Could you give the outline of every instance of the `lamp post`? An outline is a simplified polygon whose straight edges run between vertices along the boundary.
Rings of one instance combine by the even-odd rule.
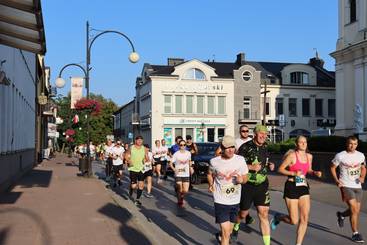
[[[65,85],[65,81],[61,78],[61,74],[64,69],[69,66],[77,66],[83,70],[85,76],[86,96],[89,100],[90,90],[89,82],[90,80],[89,71],[91,70],[90,66],[91,54],[91,49],[93,44],[97,38],[103,35],[108,33],[112,33],[117,34],[125,38],[129,43],[132,49],[132,51],[129,56],[129,60],[131,63],[135,63],[139,61],[139,56],[135,49],[133,44],[131,40],[123,33],[118,31],[112,30],[107,30],[103,31],[91,39],[89,32],[90,30],[89,23],[87,20],[86,25],[86,66],[84,69],[81,65],[73,63],[64,66],[60,71],[59,76],[56,80],[56,86],[61,89]],[[87,117],[87,150],[88,172],[88,176],[92,176],[92,168],[90,156],[90,135],[89,130],[90,132],[89,114]]]

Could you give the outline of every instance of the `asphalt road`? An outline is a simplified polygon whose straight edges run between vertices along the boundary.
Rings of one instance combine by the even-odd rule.
[[[214,214],[212,195],[208,193],[206,184],[196,185],[186,198],[186,204],[184,210],[177,208],[175,195],[172,178],[159,185],[155,184],[154,188],[152,193],[155,197],[150,199],[143,197],[142,202],[143,204],[141,208],[132,206],[132,201],[128,199],[128,178],[124,177],[123,186],[111,189],[119,196],[119,205],[132,207],[130,211],[137,214],[142,224],[146,224],[146,227],[154,227],[153,235],[156,243],[165,244],[171,244],[175,242],[178,244],[217,244],[213,234],[218,231],[218,226],[214,221],[213,212]],[[309,225],[303,245],[312,244],[332,244],[339,245],[356,244],[350,240],[351,232],[349,221],[345,221],[345,226],[342,230],[337,226],[335,212],[341,208],[326,202],[312,200]],[[239,234],[237,244],[263,245],[259,227],[259,223],[256,213],[253,209],[251,213],[256,220],[254,224],[247,226],[242,224]],[[272,234],[272,244],[295,244],[296,232],[296,226],[281,223],[276,230]],[[286,213],[286,208],[280,191],[271,191],[271,202],[270,219],[275,212]],[[360,232],[367,240],[367,213],[362,213],[360,217]],[[96,175],[103,177],[103,168],[98,164],[94,164]],[[166,241],[169,236],[170,242]]]

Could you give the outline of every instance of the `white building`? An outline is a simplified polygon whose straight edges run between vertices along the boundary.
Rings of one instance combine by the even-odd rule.
[[[137,79],[136,90],[136,106],[139,117],[139,132],[144,138],[147,143],[151,144],[157,139],[165,139],[168,145],[174,144],[174,140],[176,136],[181,136],[192,135],[194,142],[217,142],[226,134],[234,135],[234,95],[233,78],[226,78],[217,73],[215,69],[207,64],[197,60],[185,61],[181,59],[168,59],[168,66],[162,66],[145,64],[142,73],[142,77]]]
[[[367,122],[367,67],[367,2],[364,0],[339,0],[339,19],[338,28],[339,32],[336,47],[336,51],[331,54],[335,59],[336,63],[336,118],[337,123],[335,128],[336,134],[344,136],[350,135],[356,133],[365,133]],[[362,136],[362,139],[367,140],[366,136]]]

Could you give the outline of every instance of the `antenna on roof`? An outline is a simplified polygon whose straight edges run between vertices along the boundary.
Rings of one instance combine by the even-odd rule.
[[[313,49],[315,52],[315,56],[318,60],[319,59],[319,55],[317,49],[318,48],[313,48]]]
[[[213,56],[213,58],[212,62],[215,62],[215,54],[211,55]]]

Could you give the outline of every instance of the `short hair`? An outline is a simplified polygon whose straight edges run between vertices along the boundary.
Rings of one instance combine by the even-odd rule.
[[[176,136],[175,138],[175,142],[179,141],[177,140],[182,140],[183,139],[182,136]]]
[[[349,135],[346,139],[346,143],[349,143],[349,141],[357,141],[358,143],[358,138],[356,136],[352,135],[350,137]]]
[[[186,135],[186,140],[192,140],[192,136],[190,135]]]
[[[239,127],[239,131],[243,130],[241,129],[243,128],[245,128],[243,127],[250,128],[245,124],[244,124]]]
[[[142,139],[143,141],[143,137],[140,135],[139,135],[135,137],[135,140]]]

